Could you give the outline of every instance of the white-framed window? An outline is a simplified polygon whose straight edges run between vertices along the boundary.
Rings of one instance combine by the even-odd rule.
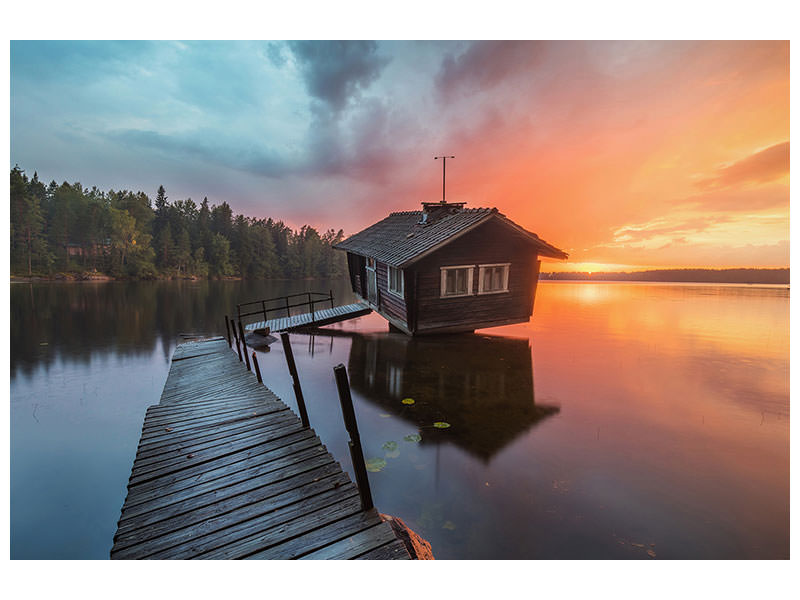
[[[478,279],[478,294],[483,294],[502,293],[508,291],[508,286],[510,263],[500,263],[496,264],[491,264],[479,265]]]
[[[404,294],[404,281],[402,269],[399,269],[388,265],[388,291],[394,294],[402,297]]]
[[[441,297],[455,297],[472,295],[474,265],[462,265],[456,266],[441,267]]]

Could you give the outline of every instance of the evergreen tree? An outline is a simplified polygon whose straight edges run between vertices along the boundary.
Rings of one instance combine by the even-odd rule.
[[[10,185],[11,253],[11,264],[18,269],[24,268],[30,277],[33,272],[33,265],[49,268],[50,259],[42,233],[44,222],[39,198],[43,195],[44,189],[36,173],[29,183],[23,172],[16,166],[11,170]]]
[[[205,197],[199,207],[189,198],[170,204],[163,186],[159,186],[154,205],[145,193],[125,190],[103,192],[97,188],[83,189],[80,183],[58,185],[54,180],[46,188],[35,173],[30,182],[19,167],[15,166],[10,175],[11,267],[13,273],[49,272],[56,259],[61,269],[97,267],[119,275],[146,278],[172,274],[221,277],[237,274],[249,278],[302,277],[335,277],[347,274],[345,255],[331,248],[344,237],[343,231],[330,229],[321,235],[313,227],[306,225],[296,232],[281,221],[251,218],[234,214],[227,202],[210,207]]]

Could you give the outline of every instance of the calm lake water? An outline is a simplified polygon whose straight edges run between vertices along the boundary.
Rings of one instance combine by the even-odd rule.
[[[386,461],[382,470],[369,474],[376,507],[400,518],[430,542],[437,559],[619,558],[624,559],[789,558],[789,290],[785,287],[547,282],[540,284],[531,323],[479,331],[473,336],[412,339],[388,332],[386,322],[377,314],[329,327],[329,333],[291,335],[311,423],[331,452],[353,476],[331,368],[340,362],[347,365],[366,458]],[[346,282],[183,282],[11,285],[10,526],[11,558],[108,558],[146,407],[158,402],[179,333],[224,331],[224,316],[236,302],[308,290],[333,290],[338,302],[352,301]],[[265,383],[296,410],[283,350],[278,342],[258,355]],[[441,420],[451,428],[433,428]]]

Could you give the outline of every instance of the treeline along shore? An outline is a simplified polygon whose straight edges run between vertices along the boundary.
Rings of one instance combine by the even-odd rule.
[[[552,272],[540,274],[540,280],[619,281],[696,283],[733,283],[756,284],[790,284],[790,272],[789,268],[769,269],[741,268],[732,269],[668,269],[633,272]]]
[[[199,206],[191,199],[170,202],[163,186],[159,186],[154,202],[142,191],[86,189],[80,183],[44,184],[35,172],[31,178],[16,165],[10,174],[10,267],[12,276],[57,279],[86,279],[107,277],[123,279],[214,278],[237,277],[251,279],[338,277],[346,273],[345,254],[332,249],[332,244],[344,239],[344,231],[329,229],[321,234],[313,227],[306,225],[297,230],[271,218],[259,219],[234,214],[227,202],[211,206],[205,197]]]

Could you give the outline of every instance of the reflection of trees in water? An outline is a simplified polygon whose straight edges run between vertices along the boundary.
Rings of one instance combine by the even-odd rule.
[[[213,334],[224,334],[224,316],[234,314],[236,303],[301,291],[333,288],[335,297],[347,302],[351,297],[346,281],[310,281],[175,281],[84,283],[15,283],[10,286],[11,371],[19,370],[29,376],[39,364],[47,369],[56,359],[88,364],[93,357],[112,353],[120,357],[152,355],[160,341],[167,360],[179,333],[198,332]]]
[[[424,442],[450,441],[486,461],[518,436],[543,419],[558,412],[558,406],[535,404],[531,355],[529,340],[474,335],[421,338],[409,338],[403,334],[353,335],[348,369],[352,387],[369,401],[419,427]],[[435,429],[431,424],[442,420],[452,426],[447,429]],[[403,405],[403,398],[413,398],[414,405]]]

